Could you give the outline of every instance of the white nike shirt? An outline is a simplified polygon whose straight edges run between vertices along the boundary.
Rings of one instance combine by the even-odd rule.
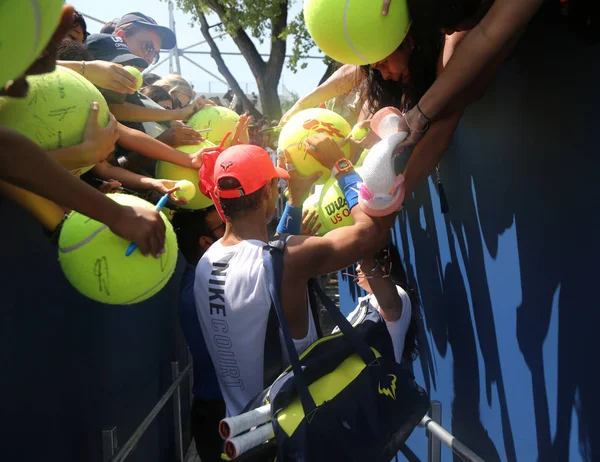
[[[263,252],[264,242],[256,240],[245,240],[233,246],[224,247],[219,240],[211,246],[199,261],[196,271],[194,290],[197,311],[207,348],[211,356],[226,405],[228,416],[235,416],[242,412],[247,403],[263,390],[264,347],[266,331],[271,302],[267,281],[267,276],[263,266]],[[307,308],[309,319],[309,331],[306,338],[293,341],[299,354],[318,338],[311,311]]]

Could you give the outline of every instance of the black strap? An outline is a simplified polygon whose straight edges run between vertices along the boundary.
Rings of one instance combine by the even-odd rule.
[[[264,348],[263,377],[263,388],[266,388],[271,385],[284,369],[281,345],[279,334],[279,323],[277,319],[277,315],[273,304],[271,304],[268,319]]]
[[[345,339],[349,342],[363,361],[368,365],[373,363],[376,359],[375,355],[369,346],[354,329],[350,323],[316,282],[317,281],[309,281],[309,289],[314,291],[319,297],[335,323],[343,334]]]
[[[319,307],[316,296],[313,291],[309,289],[308,292],[308,298],[309,304],[312,314],[315,325],[317,336],[319,339],[323,337],[323,333],[320,318]]]
[[[277,315],[294,375],[294,381],[305,415],[307,416],[316,409],[316,404],[309,391],[302,369],[300,361],[293,342],[291,334],[280,304],[280,296],[278,288],[281,288],[281,272],[274,271],[273,262],[271,255],[271,247],[266,246],[263,253],[263,265],[267,273],[268,285],[273,304]]]

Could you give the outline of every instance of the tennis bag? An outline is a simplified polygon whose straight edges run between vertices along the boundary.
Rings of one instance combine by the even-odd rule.
[[[281,308],[279,295],[283,270],[283,246],[265,246],[263,262],[267,273],[272,302],[281,327],[286,348],[291,365],[259,396],[248,405],[247,410],[270,404],[278,462],[360,461],[387,462],[393,458],[429,409],[429,399],[425,391],[417,385],[411,373],[395,362],[391,339],[382,316],[367,303],[363,304],[350,323],[315,281],[309,282],[309,291],[315,291],[341,331],[314,342],[299,358],[295,349],[289,329]]]

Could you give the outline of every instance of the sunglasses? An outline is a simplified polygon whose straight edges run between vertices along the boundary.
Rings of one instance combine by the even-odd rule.
[[[142,47],[146,54],[150,56],[153,56],[153,62],[154,64],[158,63],[158,62],[160,58],[160,52],[155,49],[154,45],[151,41],[147,41],[142,44]]]

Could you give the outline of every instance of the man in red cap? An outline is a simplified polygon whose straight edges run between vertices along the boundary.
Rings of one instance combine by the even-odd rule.
[[[219,155],[212,153],[203,155],[203,165],[200,175],[202,189],[210,194],[226,225],[224,236],[210,247],[199,262],[196,271],[194,290],[197,311],[208,349],[216,371],[227,409],[227,416],[238,415],[252,398],[265,388],[263,375],[265,339],[271,302],[263,262],[263,247],[268,242],[267,223],[273,216],[278,196],[278,179],[289,179],[288,171],[274,166],[267,152],[258,146],[238,145],[225,150]],[[284,254],[284,269],[281,289],[282,305],[297,351],[301,352],[317,339],[316,328],[308,302],[306,284],[311,277],[335,271],[348,266],[383,247],[388,239],[393,217],[374,219],[364,214],[356,204],[356,183],[360,178],[334,141],[322,134],[307,139],[307,151],[336,177],[346,196],[355,224],[332,231],[323,237],[292,236],[288,239]]]

